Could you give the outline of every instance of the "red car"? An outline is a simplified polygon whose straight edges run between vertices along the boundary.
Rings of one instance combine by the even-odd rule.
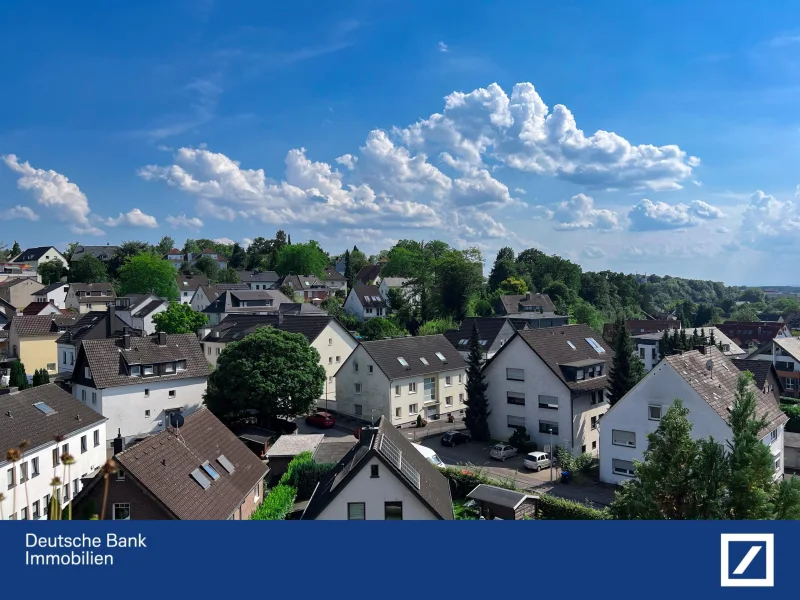
[[[326,412],[317,412],[306,417],[306,423],[311,426],[322,428],[332,428],[335,424],[335,420],[332,415]]]

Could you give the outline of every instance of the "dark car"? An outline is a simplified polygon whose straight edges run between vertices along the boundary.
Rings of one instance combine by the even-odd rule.
[[[441,444],[444,446],[455,446],[472,441],[469,432],[457,431],[450,431],[445,433],[444,433],[441,439]]]
[[[335,424],[335,420],[333,416],[326,412],[317,412],[306,417],[306,423],[311,426],[323,428],[332,428]]]

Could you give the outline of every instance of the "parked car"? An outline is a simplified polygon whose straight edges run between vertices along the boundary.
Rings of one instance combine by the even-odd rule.
[[[448,431],[442,435],[441,441],[441,445],[451,447],[470,442],[471,440],[471,435],[465,431]]]
[[[419,444],[413,444],[422,455],[430,462],[435,466],[439,468],[444,468],[447,466],[445,464],[432,449],[426,447]]]
[[[311,426],[322,428],[332,428],[335,424],[335,418],[329,413],[320,411],[306,417],[306,423]]]
[[[550,467],[551,463],[549,455],[543,452],[530,452],[525,456],[524,463],[525,468],[533,470],[537,472],[541,471],[544,468]]]
[[[517,449],[507,444],[496,444],[491,448],[490,453],[490,458],[505,461],[507,458],[515,456],[517,453]]]

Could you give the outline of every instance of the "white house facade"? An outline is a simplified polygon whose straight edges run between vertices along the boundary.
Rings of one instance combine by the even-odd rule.
[[[389,314],[386,302],[380,293],[378,286],[374,285],[368,285],[356,284],[350,290],[348,294],[343,307],[346,314],[355,316],[360,322],[377,317],[385,317]]]
[[[70,285],[65,283],[57,283],[48,286],[34,293],[34,302],[47,302],[51,303],[60,309],[66,309],[66,298]]]

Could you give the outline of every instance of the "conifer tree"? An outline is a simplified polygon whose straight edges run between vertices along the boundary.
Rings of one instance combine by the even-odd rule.
[[[467,393],[465,423],[473,438],[477,441],[487,441],[490,437],[488,418],[491,413],[486,394],[488,384],[485,380],[485,376],[482,370],[483,354],[477,322],[474,322],[471,336],[469,342],[469,354],[468,358],[466,392]]]
[[[681,350],[680,336],[679,335],[678,329],[673,329],[671,338],[670,342],[670,346],[671,354],[675,354],[677,351]]]
[[[29,387],[24,365],[21,361],[17,360],[11,364],[10,371],[10,376],[9,387],[17,387],[20,391]]]
[[[631,335],[624,318],[619,317],[615,324],[612,345],[614,352],[611,368],[608,373],[610,390],[609,401],[612,406],[628,393],[644,376],[644,366],[636,353]]]
[[[682,328],[679,335],[679,348],[684,351],[690,349],[689,342],[686,333],[686,329]]]
[[[709,342],[710,345],[717,345],[716,343],[714,330],[713,327],[710,331]]]
[[[701,328],[700,335],[700,344],[705,345],[703,346],[708,345],[708,338],[707,336],[704,328]]]
[[[662,359],[670,355],[671,355],[670,347],[671,345],[669,334],[669,330],[665,329],[661,338],[658,343],[658,350],[660,359]]]

